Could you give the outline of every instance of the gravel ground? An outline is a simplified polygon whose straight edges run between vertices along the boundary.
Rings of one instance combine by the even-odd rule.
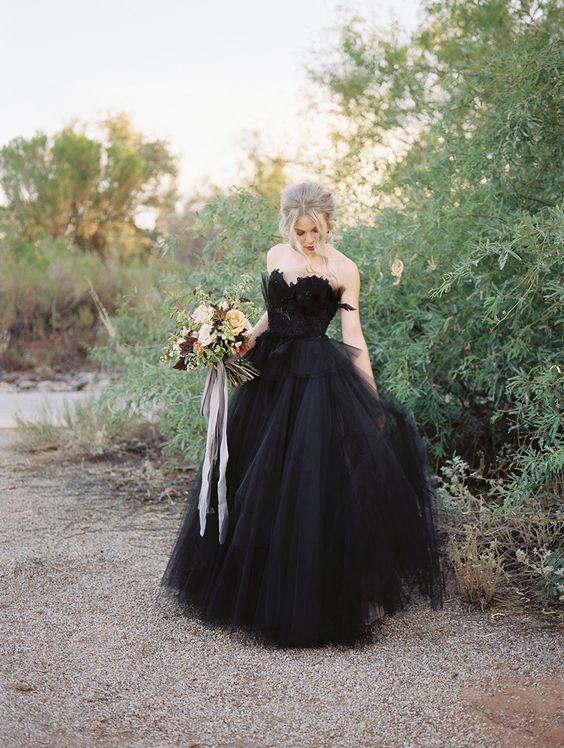
[[[366,646],[284,650],[252,644],[242,632],[226,632],[183,615],[172,602],[157,597],[158,583],[179,522],[183,504],[171,502],[165,486],[187,480],[191,476],[167,476],[139,457],[112,462],[60,462],[56,455],[25,455],[16,451],[8,432],[0,432],[0,638],[0,741],[3,746],[105,746],[276,748],[435,746],[564,746],[562,686],[563,639],[556,622],[502,611],[468,613],[453,597],[446,600],[444,610],[433,612],[422,602],[384,621]]]

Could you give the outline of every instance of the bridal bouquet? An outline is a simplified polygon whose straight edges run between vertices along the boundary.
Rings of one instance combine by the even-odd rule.
[[[222,362],[230,385],[237,387],[261,373],[251,363],[240,356],[240,351],[248,341],[252,327],[241,306],[249,302],[233,292],[226,292],[214,302],[210,301],[211,292],[203,292],[199,286],[193,292],[197,305],[192,311],[185,305],[185,301],[177,297],[177,309],[172,313],[176,318],[176,327],[160,360],[177,359],[173,368],[183,370],[214,366]]]
[[[208,368],[199,414],[208,416],[208,429],[199,500],[200,534],[204,535],[207,513],[214,510],[211,506],[212,477],[215,464],[219,458],[218,502],[219,542],[223,543],[227,532],[226,469],[228,457],[227,434],[228,381],[234,388],[259,375],[260,371],[240,355],[249,339],[252,327],[245,313],[251,302],[236,291],[224,291],[220,298],[212,301],[212,291],[205,291],[199,286],[192,291],[192,298],[174,296],[174,308],[171,316],[176,317],[176,326],[160,359],[165,362],[176,358],[173,368],[180,370],[191,370],[203,367]]]

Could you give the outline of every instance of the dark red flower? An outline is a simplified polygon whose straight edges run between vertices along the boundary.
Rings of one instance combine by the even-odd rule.
[[[183,354],[191,353],[193,349],[193,344],[197,339],[197,337],[190,336],[182,341],[179,345],[180,351]]]

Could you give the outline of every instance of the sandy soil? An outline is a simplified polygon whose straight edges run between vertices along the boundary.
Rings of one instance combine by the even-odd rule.
[[[564,642],[555,621],[504,612],[467,611],[452,597],[442,611],[432,612],[422,602],[385,621],[369,644],[357,648],[333,647],[308,650],[281,650],[253,645],[242,632],[225,632],[191,619],[156,596],[158,583],[171,547],[193,472],[164,473],[159,464],[137,455],[115,461],[61,462],[56,454],[27,455],[16,450],[13,432],[0,431],[0,658],[0,741],[3,746],[202,746],[309,748],[348,746],[564,746],[562,670]]]

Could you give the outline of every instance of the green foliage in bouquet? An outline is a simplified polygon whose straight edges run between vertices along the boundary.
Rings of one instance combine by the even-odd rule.
[[[171,358],[176,361],[173,368],[181,370],[192,370],[197,368],[214,366],[221,362],[224,364],[229,384],[236,387],[261,373],[249,362],[238,356],[241,346],[248,341],[252,326],[244,312],[253,310],[250,300],[243,295],[243,289],[251,285],[252,277],[245,273],[241,279],[239,286],[231,291],[225,290],[219,299],[211,301],[212,291],[206,291],[200,286],[192,290],[191,294],[172,294],[173,308],[170,315],[176,322],[176,329],[169,337],[169,342],[159,360],[167,362]]]

